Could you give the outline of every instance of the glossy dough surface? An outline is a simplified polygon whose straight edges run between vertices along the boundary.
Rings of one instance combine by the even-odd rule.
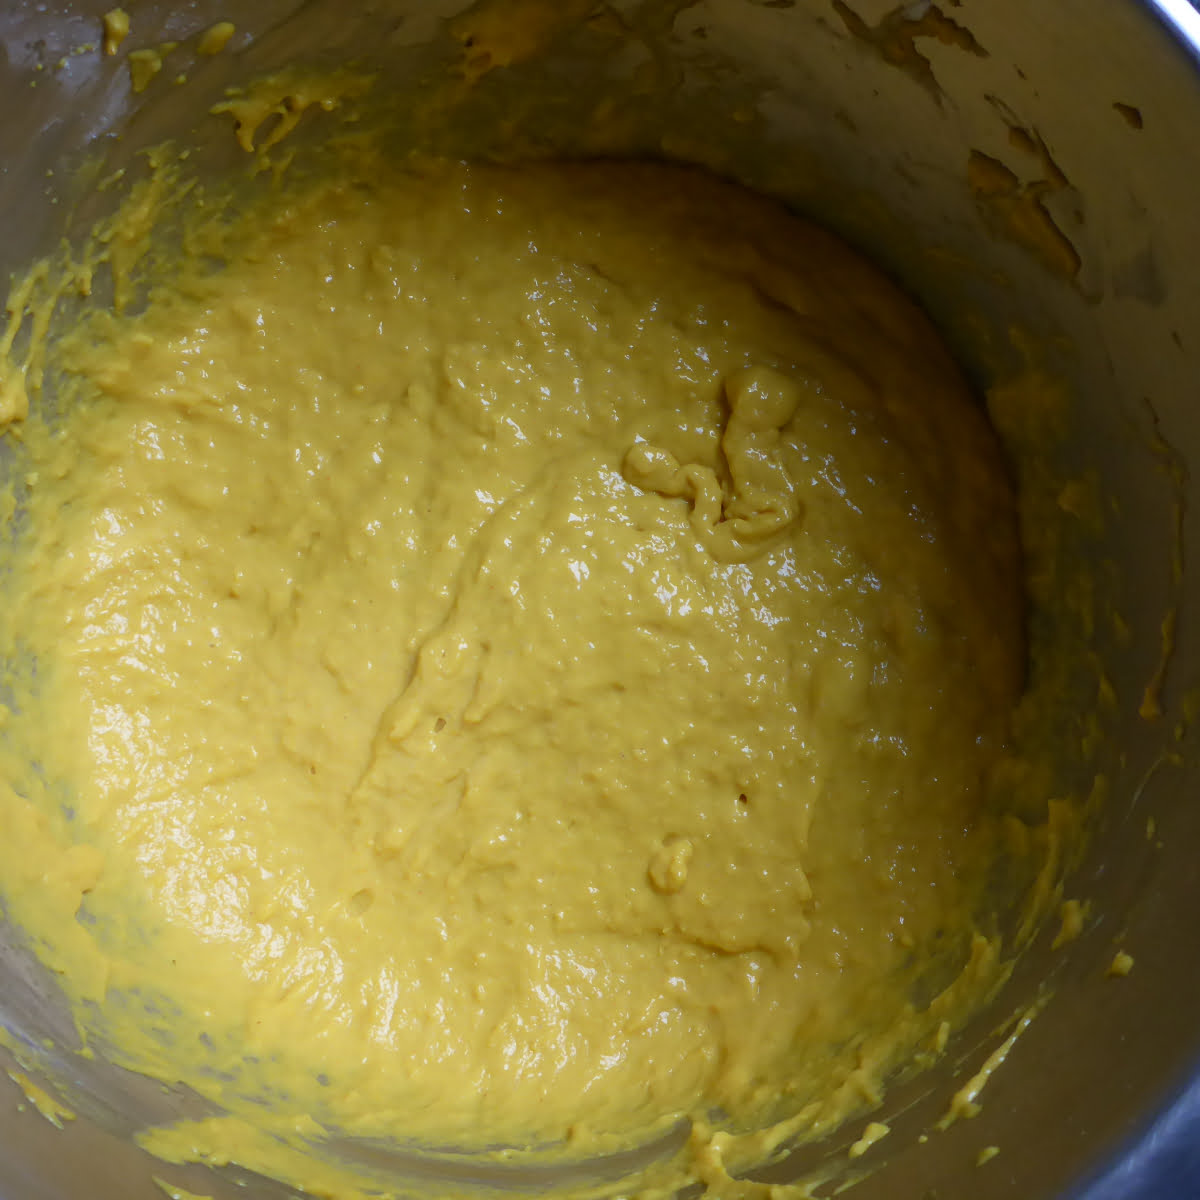
[[[333,1128],[441,1145],[633,1142],[684,1117],[720,1113],[745,1128],[811,1103],[849,1112],[912,1047],[908,1021],[923,963],[961,954],[972,930],[973,880],[991,852],[982,796],[1022,679],[1019,572],[1011,496],[991,432],[926,321],[893,287],[838,242],[765,201],[700,175],[663,166],[430,168],[314,188],[231,235],[227,254],[187,259],[138,316],[94,316],[59,347],[71,410],[58,427],[27,436],[36,475],[5,589],[4,636],[14,663],[4,815],[27,849],[2,851],[9,910],[66,976],[87,1026],[126,1063],[232,1102],[257,1093]]]

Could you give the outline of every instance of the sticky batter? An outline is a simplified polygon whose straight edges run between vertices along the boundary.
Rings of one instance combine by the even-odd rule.
[[[95,312],[56,347],[66,418],[24,430],[32,483],[3,591],[2,631],[11,667],[0,876],[8,910],[62,977],[83,1029],[113,1058],[232,1107],[266,1095],[274,1122],[440,1147],[623,1147],[691,1118],[748,1130],[801,1111],[815,1128],[868,1103],[928,1030],[921,1014],[966,963],[992,834],[984,796],[1022,680],[1019,571],[1012,498],[990,430],[924,317],[850,250],[763,200],[683,169],[617,165],[486,168],[434,165],[406,174],[372,171],[309,189],[180,262],[136,315]]]

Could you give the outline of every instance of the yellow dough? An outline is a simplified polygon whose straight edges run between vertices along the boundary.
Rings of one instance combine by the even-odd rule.
[[[56,347],[66,416],[24,434],[32,481],[3,589],[2,632],[11,663],[0,882],[10,914],[62,975],[82,1028],[119,1061],[233,1106],[255,1095],[325,1128],[438,1147],[631,1145],[690,1116],[747,1130],[808,1106],[814,1124],[868,1102],[925,1030],[917,1016],[966,962],[993,838],[984,796],[1022,680],[1019,567],[1012,499],[992,433],[922,314],[847,248],[768,202],[694,172],[646,165],[435,166],[316,184],[180,263],[137,315],[94,313]]]

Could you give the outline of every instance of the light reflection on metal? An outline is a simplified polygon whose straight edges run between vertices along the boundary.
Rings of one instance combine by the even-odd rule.
[[[1189,0],[1148,0],[1149,5],[1157,10],[1160,14],[1186,42],[1193,53],[1200,57],[1200,10]]]

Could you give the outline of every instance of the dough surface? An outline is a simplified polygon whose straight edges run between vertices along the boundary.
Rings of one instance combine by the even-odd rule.
[[[93,315],[59,346],[69,412],[58,426],[26,438],[35,477],[4,589],[3,636],[14,667],[2,812],[40,857],[2,851],[8,910],[65,975],[87,1028],[123,1062],[228,1103],[257,1094],[329,1128],[444,1147],[631,1144],[690,1115],[750,1128],[811,1103],[849,1112],[910,1051],[926,966],[963,963],[991,838],[984,793],[1022,682],[1019,567],[1012,499],[992,433],[922,314],[847,248],[766,201],[682,168],[608,164],[493,168],[446,165],[313,187],[212,252],[185,259],[136,316]]]

